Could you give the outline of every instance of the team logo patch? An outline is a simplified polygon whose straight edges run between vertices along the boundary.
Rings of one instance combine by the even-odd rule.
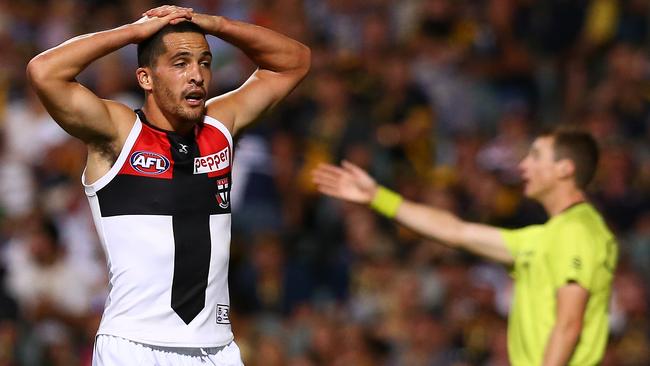
[[[164,156],[160,154],[146,151],[138,151],[133,153],[130,158],[130,163],[134,170],[144,174],[153,175],[158,175],[167,171],[171,165],[169,160]]]
[[[217,179],[217,188],[216,199],[218,204],[222,209],[226,209],[229,207],[230,199],[230,192],[229,177]]]
[[[198,157],[194,159],[194,174],[201,174],[213,172],[224,169],[230,166],[230,158],[229,147],[227,147],[222,150],[216,153],[210,155]]]
[[[216,320],[217,324],[230,324],[229,313],[229,305],[218,304],[217,307],[217,315]]]

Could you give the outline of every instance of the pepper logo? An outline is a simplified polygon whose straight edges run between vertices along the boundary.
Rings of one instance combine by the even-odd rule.
[[[201,174],[213,172],[224,169],[230,166],[230,157],[229,148],[227,147],[216,153],[210,155],[194,158],[194,174]]]
[[[145,151],[138,151],[133,153],[130,158],[130,163],[134,170],[144,174],[153,175],[158,175],[167,171],[170,166],[170,161],[164,156],[156,153]]]

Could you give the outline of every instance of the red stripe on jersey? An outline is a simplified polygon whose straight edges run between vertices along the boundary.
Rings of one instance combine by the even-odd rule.
[[[199,129],[197,140],[201,157],[195,159],[195,174],[207,173],[209,177],[215,177],[224,175],[231,171],[233,154],[226,136],[217,128],[206,123]]]
[[[155,130],[143,123],[141,131],[124,164],[118,174],[124,174],[164,179],[172,179],[173,167],[174,163],[170,153],[170,143],[165,133]]]

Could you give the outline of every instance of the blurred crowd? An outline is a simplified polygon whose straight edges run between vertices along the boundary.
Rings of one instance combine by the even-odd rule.
[[[602,211],[619,239],[621,255],[611,301],[611,334],[604,365],[650,365],[650,57],[650,0],[185,0],[176,4],[265,26],[302,41],[312,48],[312,70],[304,82],[278,107],[237,138],[233,179],[233,233],[230,278],[234,333],[247,366],[434,365],[507,365],[506,328],[512,287],[506,269],[419,237],[366,209],[319,196],[311,183],[310,172],[319,162],[351,161],[369,170],[380,182],[415,200],[450,210],[463,218],[506,227],[519,227],[547,220],[541,207],[522,198],[517,165],[537,132],[560,125],[579,126],[593,132],[603,148],[599,173],[589,192],[591,201]],[[56,125],[26,84],[24,68],[32,56],[75,35],[106,29],[137,20],[143,11],[160,4],[151,0],[0,0],[0,284],[0,366],[18,365],[89,366],[93,339],[108,291],[106,266],[80,180],[85,162],[85,148]],[[133,44],[95,62],[78,79],[100,96],[140,107],[142,96],[135,81],[136,52]],[[255,68],[242,53],[214,37],[209,39],[214,54],[212,95],[236,88]]]

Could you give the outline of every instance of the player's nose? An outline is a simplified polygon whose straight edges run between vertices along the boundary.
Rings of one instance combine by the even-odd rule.
[[[188,72],[189,82],[200,86],[204,83],[205,79],[202,72],[201,71],[201,67],[199,63],[194,63]]]

